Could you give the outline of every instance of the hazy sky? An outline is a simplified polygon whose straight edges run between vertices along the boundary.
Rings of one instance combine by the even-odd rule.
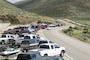
[[[19,0],[6,0],[13,3],[14,3],[18,1],[21,1]]]

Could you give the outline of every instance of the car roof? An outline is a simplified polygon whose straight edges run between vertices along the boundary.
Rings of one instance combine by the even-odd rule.
[[[42,57],[34,59],[31,60],[58,60],[59,57],[60,59],[63,60],[63,58],[59,56],[42,56]]]
[[[50,42],[54,42],[50,40],[39,40],[39,42],[47,42],[45,41]]]
[[[8,35],[12,36],[12,34],[1,34],[4,35]]]
[[[42,45],[55,45],[53,44],[58,45],[55,43],[45,43],[43,44],[39,44]]]
[[[27,34],[27,36],[36,36],[36,34]]]
[[[52,41],[50,40],[44,39],[46,40],[39,40],[42,41]]]
[[[19,54],[39,54],[39,51],[29,51],[27,52],[23,52]]]
[[[36,40],[40,40],[38,39],[25,39],[22,41],[27,41]]]

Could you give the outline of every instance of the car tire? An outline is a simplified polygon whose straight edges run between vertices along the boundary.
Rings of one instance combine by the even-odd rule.
[[[63,57],[65,52],[63,51],[61,51],[60,56]]]
[[[46,54],[44,54],[44,56],[49,56]]]
[[[1,44],[5,44],[5,40],[3,40],[2,39]]]
[[[27,49],[23,49],[22,52],[28,52],[28,50]]]

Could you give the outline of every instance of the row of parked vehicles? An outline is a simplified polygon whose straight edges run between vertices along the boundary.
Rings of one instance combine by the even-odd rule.
[[[65,48],[64,47],[60,47],[59,45],[55,43],[50,40],[46,40],[38,35],[37,32],[37,31],[41,29],[45,29],[49,27],[46,26],[53,27],[60,26],[58,23],[56,26],[56,24],[52,26],[50,25],[51,26],[44,24],[38,24],[40,25],[36,24],[31,24],[31,26],[27,26],[27,29],[26,26],[13,28],[16,29],[13,34],[12,32],[11,34],[11,31],[8,31],[13,29],[10,29],[4,32],[1,37],[0,40],[0,45],[1,43],[0,48],[0,55],[5,56],[11,55],[16,53],[19,53],[18,55],[16,60],[49,60],[47,59],[51,60],[49,59],[54,60],[63,60],[62,56],[63,57],[65,52]],[[37,56],[39,57],[41,58],[37,58]],[[44,26],[44,28],[41,27]],[[18,52],[23,52],[21,53]],[[55,56],[58,55],[60,56]],[[22,31],[23,29],[23,33]]]

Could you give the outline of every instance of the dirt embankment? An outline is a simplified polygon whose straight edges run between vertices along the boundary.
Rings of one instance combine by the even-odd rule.
[[[5,31],[3,30],[10,26],[10,23],[0,23],[0,32],[3,31]]]

